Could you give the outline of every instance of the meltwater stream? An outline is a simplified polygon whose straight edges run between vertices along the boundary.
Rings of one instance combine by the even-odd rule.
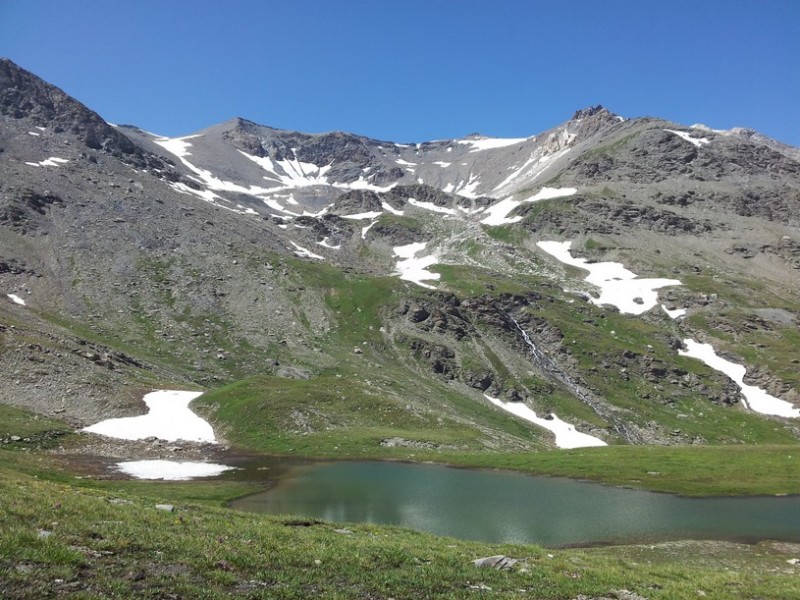
[[[534,477],[518,473],[447,468],[439,466],[373,462],[345,462],[302,467],[272,490],[237,500],[231,504],[236,509],[274,514],[298,515],[334,521],[392,524],[459,538],[496,542],[533,543],[551,547],[608,543],[651,542],[680,539],[706,539],[744,541],[769,539],[800,541],[800,496],[766,497],[688,498],[558,478]]]

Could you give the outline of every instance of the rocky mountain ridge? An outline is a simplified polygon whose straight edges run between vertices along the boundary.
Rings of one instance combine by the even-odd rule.
[[[534,448],[553,444],[546,430],[533,425],[524,429],[485,398],[527,403],[542,415],[552,414],[609,443],[734,443],[796,440],[797,419],[765,416],[746,409],[738,387],[726,376],[678,353],[686,337],[711,342],[718,352],[747,368],[747,381],[797,407],[800,391],[796,362],[800,250],[800,170],[797,151],[749,131],[719,132],[652,119],[624,119],[599,106],[579,111],[566,123],[536,136],[507,140],[477,136],[416,144],[386,142],[346,133],[307,134],[281,131],[238,118],[181,138],[164,138],[130,126],[111,126],[77,101],[6,60],[0,61],[0,286],[0,363],[7,379],[0,401],[64,417],[77,425],[141,410],[141,391],[169,385],[216,389],[264,375],[294,390],[284,425],[301,421],[307,434],[354,426],[379,389],[381,410],[373,412],[368,426],[387,431],[404,419],[438,419],[475,449]],[[681,283],[659,290],[659,306],[634,317],[586,300],[597,296],[597,287],[536,244],[550,240],[572,241],[571,251],[595,261],[619,261],[640,277],[671,277]],[[341,393],[354,403],[342,413],[312,400],[333,373],[353,387]],[[236,437],[236,423],[217,405],[208,413]],[[405,415],[385,422],[380,411]]]

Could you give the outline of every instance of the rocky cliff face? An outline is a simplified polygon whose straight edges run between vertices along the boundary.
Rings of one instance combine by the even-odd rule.
[[[531,442],[499,418],[483,395],[527,404],[543,415],[553,413],[605,441],[639,443],[782,441],[796,437],[796,420],[753,415],[730,378],[678,353],[686,337],[711,342],[720,354],[748,367],[750,380],[789,403],[798,403],[796,355],[800,252],[800,164],[797,151],[752,133],[707,131],[650,118],[625,120],[601,107],[586,108],[549,132],[512,141],[478,137],[402,145],[345,133],[307,134],[283,131],[236,119],[183,138],[162,138],[131,127],[115,127],[61,91],[3,59],[0,70],[0,366],[7,375],[0,400],[68,418],[76,424],[136,410],[139,391],[167,384],[215,388],[258,374],[321,383],[330,372],[368,384],[370,373],[383,373],[405,392],[380,396],[388,407],[411,415],[434,414],[473,429],[485,447],[528,447]],[[639,276],[679,280],[658,292],[658,303],[636,316],[596,303],[599,287],[537,246],[537,242],[572,241],[572,257],[621,262]],[[552,443],[546,431],[530,427],[542,444]]]

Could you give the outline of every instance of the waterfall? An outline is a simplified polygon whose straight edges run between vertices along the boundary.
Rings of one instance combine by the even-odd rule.
[[[580,385],[563,369],[559,365],[540,350],[517,320],[507,314],[506,316],[513,322],[526,344],[530,349],[534,364],[542,370],[544,374],[561,383],[577,398],[587,405],[599,416],[611,424],[616,432],[624,439],[633,443],[642,442],[642,437],[635,425],[627,423],[616,413],[620,410],[608,404],[602,399]]]

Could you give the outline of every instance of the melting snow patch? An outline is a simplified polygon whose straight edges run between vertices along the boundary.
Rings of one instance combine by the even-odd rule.
[[[700,343],[690,339],[685,339],[684,343],[687,347],[686,351],[681,350],[677,352],[682,356],[686,356],[698,359],[710,367],[725,374],[738,385],[745,399],[746,407],[758,413],[786,417],[800,417],[800,408],[796,408],[790,403],[770,395],[764,390],[755,386],[745,384],[743,380],[747,369],[742,365],[731,362],[717,355],[711,344]]]
[[[61,164],[69,162],[70,160],[56,157],[50,157],[44,161],[36,162],[27,162],[24,164],[31,166],[52,166],[57,167]]]
[[[409,281],[426,288],[435,289],[434,286],[424,283],[423,280],[438,280],[441,274],[427,271],[427,267],[437,263],[439,259],[434,255],[416,258],[415,257],[420,251],[424,250],[427,244],[426,242],[419,242],[393,248],[394,254],[401,259],[396,264],[397,273],[401,279]]]
[[[215,204],[223,199],[212,191],[207,189],[201,190],[195,189],[181,182],[176,182],[171,184],[171,187],[176,191],[180,193],[197,196],[206,201]]]
[[[192,155],[187,151],[191,144],[187,140],[201,136],[199,135],[193,135],[180,138],[161,138],[154,140],[156,144],[161,146],[179,158],[183,164],[199,177],[198,181],[204,184],[209,190],[220,191],[225,191],[253,195],[269,192],[267,188],[255,186],[244,187],[233,182],[223,180],[217,177],[207,170],[197,167],[184,157]]]
[[[299,161],[296,157],[290,160],[283,160],[273,161],[269,156],[261,157],[255,156],[239,150],[242,155],[259,165],[268,173],[263,179],[282,185],[287,188],[295,188],[329,184],[326,174],[331,168],[331,164],[321,167],[308,162]]]
[[[396,209],[386,202],[384,201],[383,200],[381,204],[383,209],[395,215],[403,215],[404,211]]]
[[[599,306],[609,304],[616,307],[623,313],[638,315],[648,311],[658,303],[657,289],[668,286],[681,285],[680,280],[668,279],[638,279],[636,274],[624,268],[621,263],[613,262],[590,263],[584,258],[573,258],[570,253],[571,242],[541,241],[536,245],[563,263],[590,271],[584,280],[602,289],[599,298],[590,297],[593,303]]]
[[[687,312],[685,308],[675,309],[670,310],[666,306],[662,304],[661,307],[664,311],[670,318],[675,319],[685,316],[686,312]]]
[[[176,138],[159,138],[154,142],[173,154],[181,158],[192,155],[187,149],[192,146],[187,140],[200,137],[199,133],[198,135],[192,135]]]
[[[382,211],[373,211],[369,212],[347,215],[342,215],[342,218],[346,219],[357,220],[361,220],[374,219],[382,215]]]
[[[209,423],[191,411],[188,406],[192,400],[200,396],[203,392],[160,390],[144,395],[144,401],[149,409],[148,414],[132,417],[107,419],[84,429],[84,431],[121,439],[134,440],[155,437],[170,441],[184,440],[188,441],[216,443],[213,430]]]
[[[7,296],[10,300],[16,304],[23,306],[26,306],[26,302],[20,297],[15,294],[7,294]]]
[[[416,207],[435,212],[452,215],[454,215],[458,212],[454,209],[439,206],[430,202],[419,201],[413,198],[408,198],[408,203]]]
[[[445,168],[449,167],[453,163],[442,161],[434,161],[432,164]]]
[[[311,258],[320,260],[324,260],[324,257],[316,254],[307,249],[300,246],[291,240],[290,242],[296,249],[294,252],[297,256],[305,258]]]
[[[550,164],[571,150],[571,147],[567,144],[571,143],[570,134],[567,134],[563,141],[567,145],[563,149],[550,153],[543,147],[537,148],[523,165],[513,168],[513,172],[492,191],[499,195],[503,195],[503,190],[511,187],[512,183],[520,187],[524,184],[529,187],[547,168]]]
[[[165,460],[144,460],[140,461],[129,461],[117,463],[116,467],[120,471],[130,476],[138,479],[159,480],[187,480],[192,478],[217,476],[226,471],[234,469],[234,467],[220,464],[186,461],[182,462]]]
[[[394,182],[386,186],[379,186],[369,182],[361,176],[358,180],[348,183],[342,183],[336,182],[331,185],[337,188],[356,190],[366,190],[381,193],[387,192],[399,184],[399,182]]]
[[[327,237],[322,240],[323,241],[317,242],[318,245],[331,249],[335,250],[339,250],[341,248],[341,244],[337,245],[333,245],[328,242],[329,237],[328,239]]]
[[[368,225],[362,228],[361,233],[361,235],[362,239],[366,239],[367,234],[368,232],[378,221],[377,220],[372,222]]]
[[[469,146],[472,148],[468,152],[474,152],[505,147],[518,144],[527,141],[527,138],[484,138],[480,139],[476,139],[456,140],[456,143]]]
[[[703,145],[709,144],[710,140],[704,137],[702,138],[697,138],[691,137],[691,133],[667,129],[664,129],[664,131],[674,134],[697,147],[701,147]]]
[[[32,136],[39,137],[41,134],[38,132],[28,131],[28,134]]]
[[[605,442],[593,436],[577,431],[574,426],[560,419],[553,413],[552,419],[538,418],[535,412],[522,402],[504,402],[499,399],[484,394],[485,398],[498,407],[516,416],[548,430],[555,434],[555,442],[557,447],[567,449],[585,447],[607,446]]]
[[[544,187],[532,197],[522,200],[514,200],[511,198],[507,198],[498,202],[487,209],[488,216],[481,221],[485,225],[500,225],[516,223],[522,219],[522,216],[507,217],[514,209],[524,203],[531,203],[543,200],[571,196],[578,192],[576,188],[554,188]]]
[[[471,199],[478,197],[477,188],[481,183],[477,176],[477,175],[470,174],[468,181],[461,180],[458,184],[448,183],[443,189],[444,192],[460,195]]]

